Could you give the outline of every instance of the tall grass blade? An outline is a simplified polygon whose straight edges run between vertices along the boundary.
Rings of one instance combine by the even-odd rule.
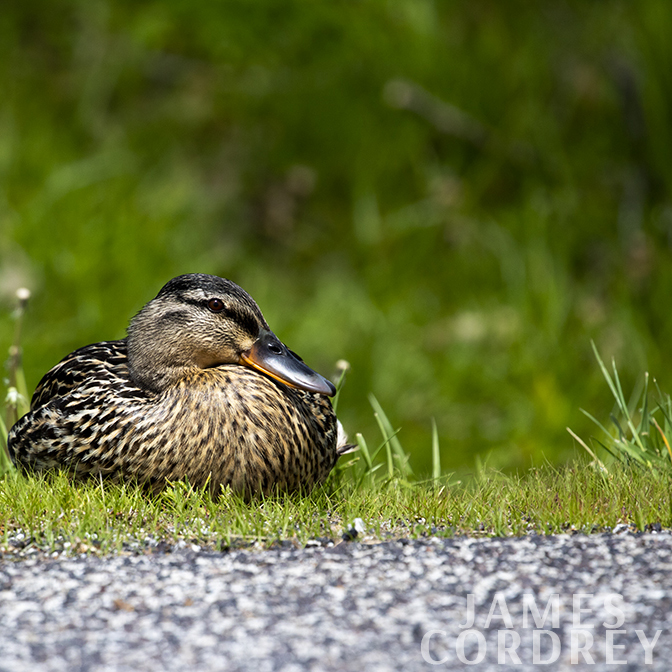
[[[591,420],[603,431],[605,435],[611,435],[611,434],[602,423],[598,420],[591,414],[587,411],[583,409],[578,409]]]
[[[0,416],[0,478],[4,477],[9,472],[14,468],[9,455],[7,446],[8,444],[7,440],[8,432],[4,419]]]
[[[615,400],[617,409],[609,416],[618,434],[614,436],[613,430],[609,431],[591,414],[581,409],[606,435],[606,440],[596,442],[613,457],[628,466],[646,467],[656,473],[663,471],[672,471],[672,454],[667,437],[672,427],[672,402],[669,395],[662,394],[654,378],[654,382],[660,402],[657,406],[652,407],[649,398],[649,374],[645,373],[643,382],[635,387],[627,404],[615,361],[612,360],[612,372],[608,371],[593,341],[592,346],[597,362]],[[662,416],[664,428],[660,426],[654,415],[659,412]],[[651,425],[658,429],[658,434],[652,432]]]
[[[601,370],[604,377],[614,397],[618,401],[618,392],[613,382],[609,373],[600,356],[594,341],[591,341],[592,348]]]
[[[658,423],[655,418],[651,418],[652,422],[657,429],[661,436],[670,458],[670,462],[672,463],[672,450],[665,434]]]
[[[646,453],[646,449],[641,439],[638,431],[635,427],[632,418],[630,409],[627,403],[626,403],[615,362],[612,358],[612,368],[614,375],[615,386],[617,391],[617,395],[616,399],[620,410],[626,421],[626,423],[632,434],[634,440],[641,451]]]
[[[392,479],[394,475],[394,463],[392,455],[391,440],[391,436],[388,435],[387,428],[380,417],[378,413],[373,413],[384,439],[384,446],[386,450],[387,464],[388,478]]]
[[[371,471],[373,467],[373,464],[369,450],[365,439],[361,433],[357,433],[355,437],[357,444],[366,464],[366,471]]]
[[[441,466],[440,451],[438,431],[435,419],[432,417],[432,479],[436,481],[436,480],[440,479],[442,473]]]
[[[409,457],[403,449],[400,442],[396,436],[398,431],[393,430],[392,426],[376,397],[370,393],[369,399],[372,406],[377,417],[378,424],[385,439],[389,439],[389,445],[392,452],[397,459],[397,466],[402,476],[407,477],[413,474],[412,468],[409,463]]]
[[[339,360],[336,365],[337,369],[341,371],[338,381],[336,385],[336,393],[331,401],[332,407],[336,414],[338,406],[341,390],[345,382],[346,374],[350,367],[350,365],[347,361],[343,360]]]

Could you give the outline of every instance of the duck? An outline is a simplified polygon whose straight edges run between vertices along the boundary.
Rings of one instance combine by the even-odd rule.
[[[331,382],[309,367],[272,332],[254,299],[234,282],[217,276],[195,273],[174,277],[131,319],[125,339],[95,343],[73,351],[46,373],[33,393],[29,412],[17,421],[8,434],[9,455],[16,466],[31,473],[62,469],[79,478],[107,479],[118,482],[134,481],[158,493],[171,482],[183,480],[216,496],[228,490],[248,497],[283,492],[307,492],[324,483],[340,455],[351,450],[329,400],[337,391]]]

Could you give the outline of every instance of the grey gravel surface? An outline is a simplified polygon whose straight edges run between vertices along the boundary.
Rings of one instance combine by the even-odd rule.
[[[401,670],[462,669],[482,655],[471,670],[534,669],[534,643],[537,638],[539,663],[552,657],[555,639],[557,660],[544,668],[554,670],[672,669],[672,635],[670,609],[672,594],[672,534],[614,534],[492,539],[433,539],[368,545],[352,542],[330,547],[217,553],[186,549],[155,555],[14,560],[0,560],[0,671],[5,672],[33,671],[282,670]],[[589,666],[579,651],[577,665],[572,663],[572,638],[577,648],[583,644],[595,664]],[[642,640],[650,643],[660,630],[647,665]],[[539,627],[534,624],[534,609],[524,605],[531,600],[538,609]],[[474,623],[470,626],[468,602],[474,600]],[[553,623],[553,600],[559,605],[557,623]],[[627,663],[607,664],[609,654],[613,660]]]

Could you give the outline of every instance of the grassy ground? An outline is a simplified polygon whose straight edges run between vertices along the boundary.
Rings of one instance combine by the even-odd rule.
[[[151,497],[135,486],[91,482],[74,484],[63,474],[34,478],[13,472],[0,482],[0,553],[23,557],[37,553],[60,554],[161,551],[185,544],[221,550],[233,547],[267,548],[278,544],[313,545],[356,540],[370,543],[392,539],[437,536],[516,536],[534,533],[603,532],[624,524],[634,531],[672,526],[672,478],[620,467],[607,473],[590,464],[578,463],[560,468],[548,466],[530,470],[519,476],[507,476],[485,469],[462,482],[446,478],[432,482],[409,484],[399,477],[357,484],[345,468],[337,471],[327,485],[307,496],[280,496],[250,504],[227,492],[217,501],[183,483],[176,483],[158,497]]]
[[[433,465],[427,481],[417,476],[390,420],[376,398],[369,398],[382,439],[372,448],[361,434],[355,435],[360,451],[341,459],[325,486],[308,495],[282,495],[249,503],[228,491],[216,500],[182,482],[170,484],[162,494],[153,497],[135,484],[113,484],[102,481],[75,482],[65,473],[30,476],[15,470],[6,451],[7,427],[28,410],[28,393],[21,363],[21,326],[27,298],[21,299],[16,309],[15,335],[8,365],[8,390],[0,418],[0,554],[15,556],[127,552],[150,552],[187,544],[216,549],[235,547],[263,548],[288,543],[299,546],[357,540],[370,542],[435,535],[519,536],[531,533],[600,532],[616,528],[638,530],[672,527],[672,452],[668,438],[672,432],[672,400],[658,389],[654,400],[647,384],[626,400],[615,364],[610,370],[594,352],[615,402],[611,432],[591,415],[601,431],[601,439],[593,439],[590,446],[574,434],[576,441],[586,449],[585,456],[559,468],[549,464],[510,476],[476,462],[475,473],[448,474],[443,470],[436,423],[421,461]],[[347,372],[344,367],[333,404],[337,408]]]

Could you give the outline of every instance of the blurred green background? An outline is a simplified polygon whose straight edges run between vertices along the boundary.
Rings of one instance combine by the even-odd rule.
[[[478,453],[500,469],[566,459],[576,452],[566,426],[587,437],[594,429],[579,407],[606,419],[612,401],[590,349],[593,338],[605,359],[614,356],[628,388],[649,369],[669,391],[672,378],[672,251],[672,3],[662,0],[588,2],[467,0],[204,1],[6,0],[0,19],[0,291],[7,316],[18,286],[34,291],[24,333],[25,367],[31,389],[49,367],[78,345],[123,336],[129,318],[175,274],[203,271],[231,278],[253,294],[274,331],[315,368],[329,375],[340,357],[353,365],[338,410],[350,434],[361,430],[373,445],[378,433],[366,395],[373,391],[392,420],[417,472],[429,471],[431,417],[438,423],[444,467],[470,466]],[[10,318],[1,321],[0,344],[12,341]]]

